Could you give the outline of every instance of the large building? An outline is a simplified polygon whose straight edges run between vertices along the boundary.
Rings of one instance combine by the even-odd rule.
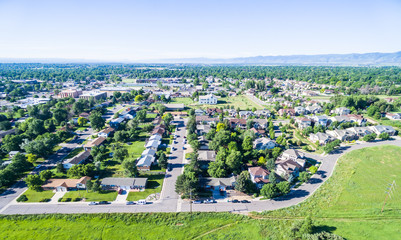
[[[82,90],[72,89],[67,89],[69,90],[65,90],[59,93],[60,98],[67,98],[65,97],[78,98],[81,94],[82,96]]]
[[[102,99],[106,99],[107,95],[107,93],[106,92],[94,91],[89,91],[91,92],[86,92],[79,96],[79,98],[83,99],[87,99],[88,100],[93,97],[96,100]]]
[[[208,94],[210,95],[200,96],[199,97],[199,104],[217,104],[217,97],[212,94]]]

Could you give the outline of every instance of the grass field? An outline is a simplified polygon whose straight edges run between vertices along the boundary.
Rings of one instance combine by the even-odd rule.
[[[52,190],[44,191],[39,191],[39,192],[32,190],[28,189],[28,190],[23,193],[23,194],[27,196],[28,200],[27,202],[39,202],[43,199],[51,199],[54,194],[55,194]]]
[[[145,142],[143,141],[135,141],[130,145],[124,145],[127,149],[130,157],[135,159],[141,156],[142,153],[145,149]]]
[[[147,185],[145,190],[141,192],[129,192],[127,199],[127,201],[136,201],[141,199],[145,199],[151,194],[160,193],[162,188],[164,177],[164,175],[142,175],[139,177],[147,177],[148,179]]]
[[[86,192],[86,190],[81,190],[77,191],[70,191],[66,193],[63,197],[64,198],[72,198],[70,199],[79,198],[85,198],[87,202],[96,201],[114,201],[116,198],[118,193],[116,191],[112,191],[103,193],[97,192]]]
[[[251,109],[255,107],[257,109],[263,109],[263,107],[250,99],[246,96],[238,95],[240,96],[228,97],[223,97],[218,99],[218,103],[215,105],[200,105],[196,102],[195,102],[190,98],[174,98],[171,103],[182,103],[186,105],[187,107],[198,108],[219,107],[229,107],[234,106],[236,110],[238,107],[242,110]]]

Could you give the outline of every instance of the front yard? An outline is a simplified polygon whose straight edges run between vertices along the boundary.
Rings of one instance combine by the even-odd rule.
[[[145,191],[139,192],[129,192],[127,199],[127,201],[136,201],[142,199],[146,199],[149,195],[157,193],[160,193],[162,188],[164,177],[166,175],[161,174],[157,175],[142,175],[138,177],[147,177],[148,179],[147,185]]]
[[[45,191],[36,191],[29,189],[23,193],[28,199],[26,202],[40,202],[44,200],[45,199],[51,199],[55,193],[51,190]]]
[[[63,199],[68,198],[74,199],[79,198],[85,198],[86,203],[87,202],[96,201],[114,201],[116,198],[118,193],[116,191],[98,192],[90,192],[92,191],[87,192],[86,190],[80,190],[78,191],[70,191],[65,194],[63,198]]]

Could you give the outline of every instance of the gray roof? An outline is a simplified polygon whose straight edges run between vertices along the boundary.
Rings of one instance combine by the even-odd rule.
[[[200,185],[203,186],[207,186],[205,185],[212,186],[232,186],[235,184],[236,180],[234,176],[233,176],[229,178],[213,178],[209,177],[205,178],[200,178],[199,181]]]
[[[104,178],[101,183],[101,185],[112,186],[127,186],[138,187],[142,187],[146,186],[147,178]]]
[[[209,150],[204,151],[200,150],[199,152],[198,150],[198,160],[201,161],[207,161],[214,162],[216,159],[216,155],[214,151],[207,151]]]

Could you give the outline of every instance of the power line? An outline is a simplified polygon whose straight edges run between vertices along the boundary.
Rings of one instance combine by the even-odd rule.
[[[389,183],[388,186],[386,189],[386,196],[382,207],[381,212],[382,213],[386,204],[388,198],[391,198],[394,192],[395,192],[396,182],[394,179],[393,181],[390,185]]]

